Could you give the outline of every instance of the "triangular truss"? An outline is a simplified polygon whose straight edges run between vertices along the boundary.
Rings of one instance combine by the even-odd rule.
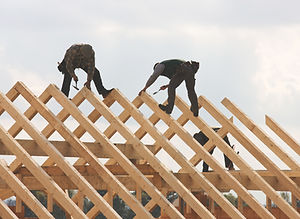
[[[6,95],[0,93],[0,114],[7,113],[15,122],[10,128],[0,125],[0,155],[15,155],[16,159],[8,167],[4,160],[0,160],[0,215],[4,218],[16,218],[15,214],[10,210],[2,200],[15,195],[17,199],[17,209],[22,201],[40,218],[52,218],[53,199],[65,212],[74,218],[93,218],[100,212],[108,218],[121,218],[112,207],[112,198],[117,195],[133,210],[137,218],[152,218],[151,211],[156,205],[160,206],[162,215],[172,218],[185,218],[184,214],[165,198],[168,192],[174,191],[196,215],[202,218],[215,218],[213,212],[198,199],[196,193],[203,192],[214,201],[232,218],[244,218],[242,206],[244,201],[260,218],[275,218],[268,207],[263,206],[250,194],[248,190],[260,190],[290,218],[299,218],[300,214],[296,210],[295,200],[300,199],[300,172],[299,159],[295,160],[290,156],[261,129],[227,98],[222,101],[223,105],[284,163],[291,169],[282,170],[229,119],[204,97],[199,97],[199,106],[203,108],[222,126],[217,133],[200,117],[194,117],[188,106],[181,98],[177,97],[175,103],[181,114],[176,120],[159,109],[157,102],[145,92],[131,102],[116,88],[102,102],[93,92],[83,87],[71,101],[54,85],[49,85],[38,98],[22,82],[18,82]],[[266,171],[256,171],[246,162],[247,158],[242,157],[229,147],[222,138],[229,133],[265,167]],[[276,123],[266,115],[266,123],[299,157],[300,153],[300,145]],[[216,146],[230,158],[239,170],[228,171],[208,152]],[[210,138],[203,148],[183,126],[189,121]],[[180,165],[181,169],[175,173],[169,170],[155,155],[162,149]],[[195,152],[194,156],[189,160],[169,141],[176,135]],[[46,209],[32,194],[29,190],[44,190],[47,194],[48,205]],[[232,190],[239,196],[239,207],[235,208],[224,196],[222,192]],[[47,123],[46,127],[40,131],[31,121],[38,113]],[[23,112],[13,103],[21,95],[31,106]],[[215,171],[206,173],[201,172],[195,167],[202,159]],[[291,191],[293,198],[292,206],[282,198],[277,191]],[[85,214],[83,211],[83,200],[86,196],[95,206]],[[95,124],[100,117],[104,117],[110,124],[104,131]],[[70,116],[80,125],[72,131],[64,123]],[[126,140],[126,144],[114,144],[111,139],[116,132]],[[52,99],[63,108],[55,115],[55,110],[46,105]],[[141,202],[141,191],[145,191],[152,199],[144,207]],[[131,118],[139,124],[139,128],[134,132],[125,124]],[[94,108],[91,112],[87,113],[79,108],[85,100]],[[153,145],[145,145],[142,140],[147,133],[156,141]],[[140,109],[144,103],[153,113],[148,119]],[[111,108],[116,101],[123,109],[117,117]],[[46,156],[49,158],[40,166],[32,156]],[[55,141],[49,140],[56,131],[65,141]],[[156,124],[162,120],[169,128],[161,132]],[[15,139],[21,131],[25,131],[31,139]],[[89,134],[95,142],[85,142],[81,140],[85,133]],[[77,161],[72,166],[64,157],[78,157]],[[72,198],[65,192],[69,189],[79,190]],[[103,198],[96,190],[108,190]],[[106,163],[100,162],[98,158],[110,158]],[[135,197],[130,191],[136,191]]]

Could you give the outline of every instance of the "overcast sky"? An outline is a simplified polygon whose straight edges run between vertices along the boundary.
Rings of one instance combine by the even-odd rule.
[[[200,68],[196,76],[196,91],[198,95],[204,95],[224,111],[226,111],[219,102],[225,97],[229,98],[258,124],[264,127],[264,114],[269,115],[299,141],[300,137],[300,85],[300,1],[280,0],[223,1],[219,0],[195,1],[186,0],[160,1],[120,0],[70,1],[47,0],[6,1],[2,0],[0,11],[0,52],[1,92],[5,93],[18,81],[22,81],[36,93],[40,94],[49,83],[54,83],[61,87],[63,77],[57,69],[57,62],[62,60],[66,49],[75,43],[90,43],[96,52],[96,67],[100,70],[104,85],[108,88],[116,87],[131,100],[133,100],[152,72],[154,63],[167,59],[175,58],[200,61]],[[168,80],[161,78],[148,90],[150,94]],[[80,80],[78,86],[82,87],[87,75],[81,70],[75,72]],[[180,86],[177,93],[188,102],[184,85]],[[166,92],[157,95],[158,101],[166,97]],[[71,96],[75,95],[75,90],[71,88]]]

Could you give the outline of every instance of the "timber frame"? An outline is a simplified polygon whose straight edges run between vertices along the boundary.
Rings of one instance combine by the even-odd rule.
[[[8,166],[4,159],[0,159],[0,218],[18,218],[3,200],[16,195],[16,212],[20,211],[23,202],[40,218],[52,218],[53,202],[57,203],[71,218],[95,218],[100,212],[108,218],[121,218],[112,206],[113,197],[117,195],[133,210],[137,218],[153,218],[151,212],[158,204],[163,218],[186,218],[185,214],[177,207],[168,201],[166,197],[169,192],[176,192],[180,200],[185,202],[188,209],[202,218],[215,218],[213,207],[208,208],[200,201],[197,194],[206,194],[210,203],[216,202],[224,212],[232,218],[245,218],[243,211],[243,201],[261,218],[276,218],[270,211],[270,202],[274,203],[290,218],[300,218],[300,214],[296,211],[296,203],[300,198],[300,167],[299,162],[300,144],[294,139],[270,117],[266,115],[266,125],[297,155],[296,160],[274,141],[243,112],[226,97],[221,102],[233,116],[229,119],[204,96],[198,98],[200,109],[204,110],[220,124],[221,128],[216,133],[201,116],[194,117],[188,106],[180,97],[176,97],[175,104],[181,114],[177,120],[159,109],[158,104],[151,96],[144,92],[131,102],[116,88],[103,100],[86,88],[81,89],[71,101],[53,84],[49,85],[38,98],[21,82],[17,82],[6,94],[0,93],[0,115],[10,116],[14,121],[13,126],[7,127],[0,121],[0,155],[13,155],[17,158]],[[290,169],[282,170],[237,126],[233,122],[233,117],[237,119]],[[255,170],[247,163],[247,158],[239,155],[227,145],[223,138],[228,133],[263,166],[266,170]],[[208,152],[216,146],[232,160],[237,170],[228,171]],[[189,122],[207,135],[210,139],[204,146],[200,145],[184,127]],[[189,160],[170,141],[176,135],[194,151],[194,156]],[[173,172],[158,159],[157,155],[163,149],[180,167],[179,172]],[[41,190],[47,194],[48,206],[44,207],[32,194],[29,190]],[[267,196],[267,207],[263,206],[250,194],[250,190],[260,190]],[[232,189],[238,196],[238,207],[233,206],[224,196],[222,192],[229,192]],[[203,174],[196,166],[203,160],[214,170]],[[42,129],[34,124],[33,119],[38,114],[48,124]],[[292,195],[292,205],[286,202],[277,191],[289,191]],[[19,96],[29,104],[29,109],[19,109],[15,103]],[[86,213],[83,210],[83,201],[86,196],[95,206]],[[132,118],[140,127],[133,132],[125,122]],[[141,202],[141,191],[145,192],[152,198],[144,207]],[[125,139],[125,144],[114,143],[112,139],[116,132]],[[77,126],[73,131],[64,122],[71,117],[76,121]],[[79,106],[86,100],[92,109],[89,114]],[[102,128],[96,123],[101,117],[108,121],[108,127]],[[144,143],[143,139],[147,134],[156,142],[150,145]],[[153,113],[148,119],[143,112],[143,104]],[[41,166],[33,156],[48,157]],[[116,103],[123,110],[117,116],[112,107]],[[29,139],[16,138],[21,131],[25,131]],[[58,133],[64,140],[51,140],[53,133]],[[162,121],[168,127],[162,132],[157,124]],[[81,140],[87,132],[94,142]],[[77,190],[77,194],[70,198],[66,190]],[[78,158],[74,164],[70,164],[66,157]],[[106,196],[101,196],[97,190],[107,190]],[[51,108],[50,100],[55,102],[59,107]],[[98,158],[107,158],[106,163],[101,162]],[[60,106],[61,110],[54,114]]]

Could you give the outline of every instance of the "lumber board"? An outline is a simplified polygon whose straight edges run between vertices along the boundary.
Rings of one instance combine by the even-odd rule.
[[[48,156],[40,147],[37,143],[37,142],[33,140],[23,139],[17,139],[17,142],[32,156]],[[67,141],[48,141],[65,157],[79,157],[78,153],[73,148]],[[109,152],[107,152],[103,146],[98,142],[81,142],[88,148],[89,148],[94,155],[99,158],[112,158]],[[115,143],[114,145],[127,157],[130,159],[143,159],[140,155],[136,153],[131,144],[121,144]],[[13,155],[13,154],[10,150],[6,148],[0,140],[0,155]],[[154,152],[155,146],[156,145],[146,145],[146,146],[150,151]]]
[[[3,180],[7,181],[6,182],[15,193],[19,195],[17,196],[22,199],[22,200],[38,217],[43,218],[54,218],[48,211],[39,201],[24,185],[18,178],[18,177],[11,172],[8,167],[6,163],[2,158],[0,161],[0,176]]]
[[[278,178],[278,180],[282,180],[289,187],[289,191],[293,191],[298,192],[299,189],[295,183],[291,180],[266,156],[239,130],[238,130],[236,126],[231,122],[211,103],[203,96],[198,97],[199,102],[205,109],[208,112],[223,126],[228,128],[232,136],[237,140],[252,154],[269,170],[274,172]],[[259,185],[262,191],[282,210],[286,212],[289,217],[298,217],[299,215],[281,196],[261,177],[253,171],[248,164],[235,154],[234,155],[228,150],[226,151],[222,150],[235,164],[239,166],[240,169],[248,173],[249,177]],[[217,135],[208,135],[205,133],[206,135],[214,138]],[[245,202],[247,200],[241,196]]]
[[[144,97],[144,102],[154,111],[155,111],[160,118],[188,145],[197,153],[201,154],[204,160],[216,171],[220,174],[223,180],[231,184],[235,190],[247,200],[249,205],[256,208],[258,212],[266,218],[272,218],[273,216],[260,205],[249,193],[229,172],[225,171],[221,165],[215,160],[211,154],[207,151],[187,132],[172,118],[159,108],[155,102],[150,96],[145,94],[141,96]],[[242,214],[233,206],[229,204],[229,207],[221,202],[228,203],[224,201],[224,196],[220,196],[214,185],[210,184],[206,185],[205,180],[201,180],[202,176],[190,163],[186,164],[187,160],[182,160],[181,163],[173,157],[170,153],[168,148],[164,148],[178,163],[190,173],[192,177],[197,179],[201,184],[202,186],[206,186],[204,189],[208,194],[211,197],[216,201],[227,214],[232,215],[235,213],[237,217]],[[198,117],[194,117],[187,106],[180,98],[176,98],[177,105],[181,111],[185,113],[192,122],[208,136],[212,135],[216,137],[218,141],[222,144],[224,150],[228,150],[236,155],[230,147],[225,143],[223,139],[218,136],[211,128]],[[207,135],[206,131],[211,133]],[[183,155],[178,157],[182,159]],[[198,124],[201,123],[201,126]]]
[[[118,194],[136,214],[142,217],[147,217],[151,218],[152,216],[149,212],[145,210],[141,203],[138,202],[131,194],[122,184],[118,182],[117,178],[107,170],[103,164],[86,148],[83,148],[81,144],[74,134],[69,132],[64,128],[64,132],[61,134],[64,138],[69,140],[74,147],[78,144],[77,150],[80,150],[81,156],[91,165],[97,170],[98,170],[100,175],[105,171],[107,177],[107,182]],[[50,94],[74,117],[86,130],[88,130],[92,137],[97,141],[102,143],[112,154],[112,156],[116,155],[120,155],[119,158],[122,159],[127,158],[101,133],[94,127],[92,122],[87,119],[79,110],[76,106],[69,101],[64,94],[59,91],[54,85],[50,85],[47,89]],[[51,118],[56,119],[55,116]],[[71,138],[68,136],[71,134]],[[63,127],[62,123],[60,126]],[[128,160],[129,164],[131,162]]]
[[[18,159],[22,160],[22,162],[39,180],[46,187],[48,191],[52,192],[56,199],[70,214],[75,215],[79,217],[85,218],[85,214],[65,195],[58,185],[54,183],[51,179],[41,168],[30,156],[6,130],[5,131],[1,125],[0,127],[1,133],[0,131],[1,138],[5,145],[15,154]],[[0,103],[5,109],[14,119],[22,124],[24,128],[28,127],[30,130],[35,128],[31,127],[28,120],[26,121],[25,117],[13,107],[12,103],[8,100],[9,99],[0,92]]]
[[[186,160],[170,142],[164,137],[158,131],[147,119],[138,112],[134,105],[127,101],[125,97],[120,93],[120,92],[116,91],[112,93],[120,104],[125,108],[130,109],[131,114],[132,116],[156,141],[159,141],[161,145],[164,145],[164,148],[177,163],[189,166],[192,168],[192,175],[198,175],[197,171],[190,166]],[[181,182],[173,178],[174,176],[169,174],[161,173],[160,174],[174,189],[178,194],[184,198],[186,202],[190,205],[199,216],[202,214],[203,210],[202,208],[203,206],[194,196],[191,192],[184,187]],[[224,198],[221,194],[218,194],[221,199],[223,200],[225,205],[228,206],[230,212],[230,208],[234,211],[232,215],[238,216],[235,213],[239,214],[238,217],[242,217],[236,210],[231,207],[232,205],[226,200]],[[205,179],[199,175],[200,176],[198,179],[201,184],[208,185],[209,189],[213,188],[209,181],[205,181]],[[141,96],[142,100],[149,106],[149,104],[142,98],[147,94],[143,93]],[[207,215],[211,215],[211,213],[205,208]],[[152,164],[151,166],[155,169],[156,169]],[[153,110],[157,113],[159,112]],[[149,162],[148,157],[147,161]],[[157,105],[157,103],[154,104]]]
[[[43,170],[63,189],[74,190],[78,189],[78,186],[73,183],[58,166],[42,166]],[[107,185],[92,167],[88,166],[74,166],[79,171],[81,175],[85,177],[96,190],[107,190]],[[45,190],[45,188],[25,167],[21,167],[17,173],[21,175],[23,184],[30,190]],[[223,181],[218,173],[213,171],[202,173],[211,183],[215,185],[218,190],[222,192],[227,192],[232,188],[227,182]],[[121,183],[130,191],[134,191],[136,187],[135,181],[128,175],[126,171],[122,170],[118,167],[107,168],[113,171],[116,170],[116,176]],[[188,189],[194,192],[203,190],[200,184],[195,180],[190,177],[188,173],[174,173],[174,176],[180,180]],[[277,191],[288,191],[286,185],[278,182],[275,175],[268,171],[255,171]],[[158,189],[166,188],[170,191],[174,191],[157,173],[152,171],[149,164],[146,170],[150,168],[151,172],[144,172],[149,181]],[[242,171],[232,171],[232,175],[248,190],[259,190],[259,187],[252,181]],[[284,172],[300,187],[300,179],[299,172],[289,171]],[[10,191],[9,186],[2,180],[0,180],[0,191],[4,192],[6,191]],[[9,195],[13,197],[13,194]]]
[[[91,186],[85,178],[81,176],[75,168],[67,162],[65,162],[64,157],[56,150],[54,146],[49,143],[44,135],[34,130],[33,126],[28,126],[29,132],[32,138],[36,140],[44,149],[48,154],[50,156],[52,156],[58,166],[63,169],[66,174],[74,181],[82,191],[84,191],[87,196],[92,202],[102,207],[102,213],[109,217],[114,217],[118,218],[120,217],[108,203],[104,200],[102,196],[98,194],[96,190]],[[40,114],[42,116],[61,134],[61,136],[68,140],[74,148],[77,146],[77,152],[80,154],[89,154],[91,158],[96,163],[101,165],[97,159],[76,137],[72,132],[67,129],[61,121],[57,119],[54,115],[39,99],[35,98],[28,88],[23,84],[19,82],[16,87],[25,99],[31,103]],[[101,169],[102,176],[109,171]],[[30,121],[26,122],[30,124]]]
[[[0,218],[11,219],[18,219],[18,218],[13,212],[6,204],[3,200],[0,199]]]
[[[265,118],[265,122],[268,127],[275,133],[288,145],[300,156],[300,146],[299,142],[298,142],[291,136],[277,123],[270,117],[266,115]]]
[[[243,112],[233,103],[228,98],[224,98],[221,103],[234,115],[259,139],[272,151],[288,166],[293,170],[300,170],[300,166],[298,162],[291,157],[278,145],[259,127]]]
[[[131,176],[152,198],[157,200],[161,206],[166,206],[166,208],[169,208],[170,214],[175,218],[182,218],[182,216],[173,205],[169,203],[167,199],[162,196],[159,192],[137,168],[131,163],[129,159],[122,154],[116,147],[114,147],[107,137],[96,128],[77,108],[70,105],[68,101],[63,100],[63,98],[57,98],[57,100],[65,109],[69,110],[69,112],[89,133],[95,140],[101,142],[118,162]],[[79,92],[84,95],[87,100],[109,121],[113,124],[113,120],[118,119],[110,111],[107,106],[96,97],[90,90],[84,88]],[[58,93],[57,87],[52,86],[49,89],[51,93],[57,95],[62,95],[62,93]],[[113,119],[107,119],[108,113]],[[136,208],[133,204],[132,209]],[[137,202],[135,205],[138,203],[142,206],[135,198]],[[134,148],[136,146],[133,144]],[[150,213],[147,211],[148,215]]]

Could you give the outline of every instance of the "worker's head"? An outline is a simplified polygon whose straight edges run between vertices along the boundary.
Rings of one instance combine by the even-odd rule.
[[[199,68],[200,63],[199,65],[199,62],[193,61],[191,61],[192,68],[195,74],[198,70]]]

